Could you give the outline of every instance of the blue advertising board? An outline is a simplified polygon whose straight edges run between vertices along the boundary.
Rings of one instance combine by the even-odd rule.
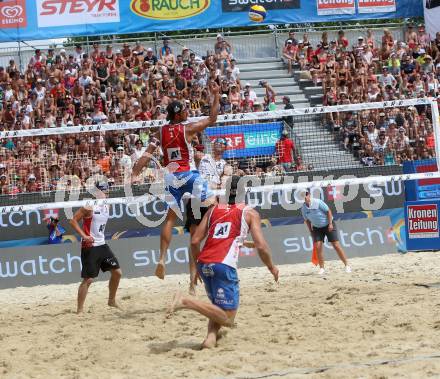
[[[405,181],[405,195],[407,201],[425,200],[432,199],[440,199],[440,179],[437,178]],[[438,171],[437,163],[435,159],[428,159],[430,160],[407,161],[403,163],[403,170],[405,174],[419,173],[434,172]]]
[[[440,199],[436,200],[426,201],[415,201],[405,202],[405,207],[406,243],[408,251],[433,250],[440,250],[439,219]]]
[[[239,158],[266,155],[273,155],[275,152],[275,147],[276,143],[280,138],[283,127],[283,122],[274,122],[272,123],[256,124],[215,127],[212,127],[205,130],[205,133],[211,141],[219,137],[225,138],[228,144],[227,149],[223,156],[225,159],[234,158]]]
[[[277,24],[372,19],[387,19],[423,16],[423,1],[403,0],[247,0],[2,0],[0,4],[0,42],[65,37],[87,35],[100,35],[149,32],[249,26],[256,24],[249,20],[248,13],[250,6],[257,3],[266,7],[267,15],[264,24]]]

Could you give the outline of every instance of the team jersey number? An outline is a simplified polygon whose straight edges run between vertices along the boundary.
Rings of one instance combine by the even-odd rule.
[[[213,238],[219,239],[223,239],[228,238],[231,230],[231,222],[223,222],[225,223],[220,223],[216,224],[213,236]]]
[[[98,232],[99,230],[99,234],[100,233],[104,232],[106,224],[105,226],[105,224],[101,224],[99,227]]]
[[[168,159],[170,161],[178,161],[182,159],[181,151],[179,147],[175,148],[169,148],[167,149]]]

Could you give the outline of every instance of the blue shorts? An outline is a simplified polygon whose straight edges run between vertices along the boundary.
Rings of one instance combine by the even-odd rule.
[[[207,294],[212,303],[224,310],[234,310],[238,309],[239,303],[239,282],[236,269],[221,263],[198,263],[198,272],[204,283]]]
[[[194,196],[202,202],[213,196],[213,192],[209,189],[208,182],[204,179],[203,179],[198,171],[188,171],[184,172],[170,173],[165,176],[166,194],[166,201],[169,206],[173,208],[181,208],[181,201],[184,194],[188,193]]]

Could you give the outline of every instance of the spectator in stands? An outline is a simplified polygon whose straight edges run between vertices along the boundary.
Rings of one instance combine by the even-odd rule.
[[[283,58],[286,60],[288,68],[288,73],[291,74],[292,72],[292,68],[293,64],[297,61],[297,58],[298,46],[290,39],[286,41],[286,44],[283,50]]]
[[[47,221],[47,228],[49,232],[48,243],[49,244],[58,244],[62,243],[62,239],[65,232],[65,229],[60,225],[59,224],[59,219],[56,217],[50,217]]]
[[[294,168],[294,158],[296,155],[294,142],[289,138],[289,130],[283,130],[281,137],[277,142],[275,148],[276,146],[276,153],[278,157],[278,163],[280,164],[284,171],[289,172]]]

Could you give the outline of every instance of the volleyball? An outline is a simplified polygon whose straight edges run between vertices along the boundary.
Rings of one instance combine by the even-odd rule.
[[[266,16],[267,13],[265,8],[263,6],[259,5],[252,5],[249,11],[249,19],[254,22],[262,22],[265,20]]]

